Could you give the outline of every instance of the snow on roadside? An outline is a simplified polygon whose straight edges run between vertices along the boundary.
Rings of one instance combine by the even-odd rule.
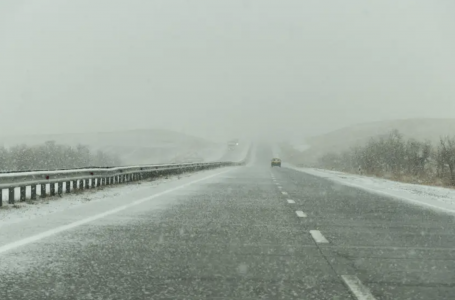
[[[394,198],[399,200],[449,213],[455,213],[455,190],[447,188],[429,186],[414,184],[404,183],[378,178],[345,173],[341,172],[310,168],[300,168],[289,166],[286,167],[312,175],[328,179],[337,183],[361,189],[369,192]]]
[[[75,208],[90,202],[100,201],[104,199],[109,199],[117,196],[124,195],[137,191],[141,189],[145,189],[163,184],[167,182],[177,181],[181,178],[190,177],[192,173],[176,176],[172,176],[167,179],[160,179],[152,181],[148,180],[126,184],[110,186],[87,190],[79,193],[66,194],[62,197],[55,196],[34,201],[18,202],[14,205],[7,205],[4,201],[4,206],[0,208],[0,228],[5,225],[12,224],[63,211],[69,209]]]

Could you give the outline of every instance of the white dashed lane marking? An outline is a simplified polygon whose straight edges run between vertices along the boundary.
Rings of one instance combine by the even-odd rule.
[[[290,199],[288,199],[287,202],[291,204],[294,203],[295,203],[295,201]]]
[[[283,191],[282,192],[283,195],[288,195],[288,193]]]
[[[308,216],[302,211],[296,211],[297,216],[299,217],[303,217],[304,218]]]
[[[376,300],[375,298],[367,287],[363,285],[359,278],[357,276],[347,275],[343,275],[341,276],[344,282],[355,297],[359,300]]]
[[[329,243],[329,242],[322,234],[319,230],[310,230],[310,234],[311,234],[316,243]]]

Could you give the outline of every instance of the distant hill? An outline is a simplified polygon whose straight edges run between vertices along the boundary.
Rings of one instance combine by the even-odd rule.
[[[395,129],[399,130],[406,138],[414,138],[418,140],[428,140],[436,144],[441,136],[455,136],[455,119],[408,119],[404,120],[397,120],[380,122],[376,122],[360,124],[347,127],[325,134],[313,137],[307,138],[304,143],[310,147],[303,152],[307,160],[313,160],[325,153],[330,152],[337,152],[345,150],[351,147],[365,144],[370,138],[385,134]]]
[[[101,150],[119,155],[124,164],[169,163],[178,158],[178,161],[203,161],[207,156],[216,155],[211,153],[218,151],[220,146],[204,139],[167,130],[157,129],[146,129],[144,130],[134,130],[114,132],[84,133],[37,135],[20,136],[0,137],[0,145],[8,147],[20,144],[34,145],[43,143],[47,141],[54,141],[59,144],[72,145],[82,144],[89,146],[92,151]]]

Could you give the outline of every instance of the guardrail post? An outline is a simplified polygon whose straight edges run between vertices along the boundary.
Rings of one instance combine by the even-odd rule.
[[[51,196],[55,196],[55,183],[50,183],[50,194]]]
[[[41,198],[45,198],[46,196],[46,184],[41,184]]]
[[[62,182],[58,182],[58,194],[60,197],[63,193],[63,184]]]
[[[0,208],[2,206],[3,198],[3,191],[0,187]]]
[[[70,193],[71,191],[71,182],[69,181],[68,180],[65,184],[65,191],[66,193]]]
[[[97,185],[98,187],[102,185],[104,185],[104,177],[100,178],[98,178],[97,181]]]
[[[15,202],[15,198],[14,200],[15,194],[15,188],[13,187],[14,188],[9,188],[9,194],[8,203],[10,204],[14,204]]]
[[[23,186],[21,187],[20,188],[20,201],[23,202],[26,200],[26,188],[27,187]]]
[[[36,200],[36,188],[37,188],[36,184],[32,184],[34,185],[31,185],[31,200]]]

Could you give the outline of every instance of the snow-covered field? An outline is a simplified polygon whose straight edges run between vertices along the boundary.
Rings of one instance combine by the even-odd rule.
[[[391,197],[398,200],[434,209],[448,213],[455,213],[455,190],[447,188],[429,186],[414,184],[404,183],[378,178],[345,173],[341,172],[327,170],[308,168],[299,168],[287,165],[287,167],[316,176],[328,179],[337,183],[361,189],[370,192]]]

